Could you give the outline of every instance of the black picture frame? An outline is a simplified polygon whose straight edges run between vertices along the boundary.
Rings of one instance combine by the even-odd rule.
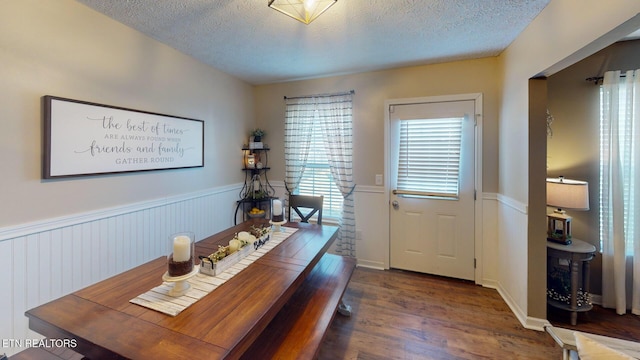
[[[101,104],[47,95],[43,98],[44,136],[43,179],[161,170],[204,167],[204,121],[188,118]]]

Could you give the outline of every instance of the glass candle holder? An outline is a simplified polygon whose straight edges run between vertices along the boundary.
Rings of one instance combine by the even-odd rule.
[[[276,223],[285,221],[284,220],[284,208],[282,200],[278,198],[273,198],[271,201],[271,218],[272,222]]]
[[[169,245],[169,252],[167,256],[168,274],[171,277],[181,277],[189,274],[194,270],[195,260],[195,235],[191,232],[179,232],[168,237]]]

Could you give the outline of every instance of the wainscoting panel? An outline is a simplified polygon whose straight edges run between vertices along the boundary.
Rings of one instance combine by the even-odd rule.
[[[24,314],[27,310],[132,268],[153,259],[165,255],[169,246],[168,237],[173,233],[184,231],[193,231],[197,241],[232,226],[236,202],[241,185],[235,185],[180,196],[77,215],[9,228],[0,229],[0,262],[4,271],[0,272],[0,283],[2,287],[0,298],[0,354],[10,355],[24,349],[13,345],[14,341],[42,337],[28,329],[28,321]],[[148,289],[140,289],[142,293]]]
[[[498,248],[498,291],[523,326],[527,327],[527,284],[528,278],[527,233],[528,205],[498,193],[498,237],[499,241]]]
[[[497,194],[493,193],[482,193],[482,205],[483,209],[482,218],[482,252],[476,255],[476,259],[481,259],[481,274],[480,283],[486,287],[497,289],[498,285],[499,272],[498,267],[498,250],[499,246],[498,231],[498,222],[497,217],[498,207]]]

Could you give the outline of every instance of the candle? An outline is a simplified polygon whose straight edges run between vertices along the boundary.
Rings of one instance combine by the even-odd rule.
[[[273,215],[277,216],[282,215],[282,204],[281,200],[277,199],[274,199],[273,202]]]
[[[191,256],[191,239],[187,236],[182,235],[174,237],[173,246],[173,262],[182,262],[190,260]]]

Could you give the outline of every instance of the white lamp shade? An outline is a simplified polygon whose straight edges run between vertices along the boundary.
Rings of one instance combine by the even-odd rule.
[[[547,200],[547,205],[562,209],[583,210],[589,210],[589,197],[588,182],[575,180],[565,179],[562,177],[557,178],[547,178],[546,182]]]

